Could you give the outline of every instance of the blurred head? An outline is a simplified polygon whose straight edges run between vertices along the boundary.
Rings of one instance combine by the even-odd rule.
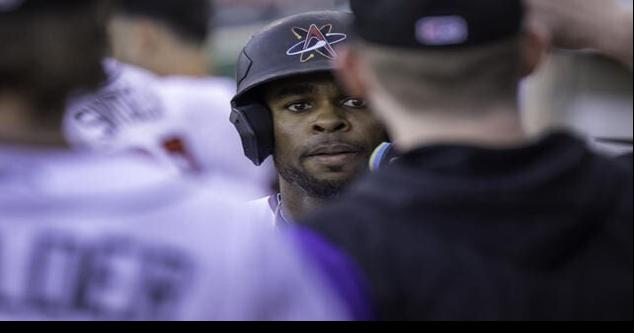
[[[338,57],[337,46],[347,43],[351,37],[348,30],[351,14],[331,11],[321,11],[292,16],[273,23],[252,37],[240,56],[237,70],[238,92],[232,101],[233,111],[232,120],[240,132],[247,156],[256,164],[262,163],[269,155],[273,155],[281,178],[287,182],[298,186],[314,197],[328,197],[336,194],[365,168],[372,152],[386,137],[383,127],[369,111],[363,98],[346,93],[333,77],[333,60]]]
[[[463,0],[423,0],[419,1],[391,0],[359,1],[353,0],[352,7],[355,14],[355,27],[361,39],[339,58],[343,81],[354,94],[368,97],[373,103],[377,99],[387,99],[400,109],[422,113],[430,110],[457,111],[487,110],[486,105],[515,102],[518,82],[535,68],[544,50],[544,44],[538,35],[522,29],[524,12],[521,0],[500,1],[494,0],[475,1]],[[393,114],[388,110],[376,110],[388,118]],[[471,117],[478,115],[472,113],[463,115]]]
[[[114,57],[122,61],[144,67],[162,75],[183,74],[179,66],[187,65],[178,62],[186,62],[190,60],[179,58],[191,53],[198,55],[204,51],[204,47],[209,33],[210,21],[213,9],[212,0],[114,0],[112,17],[110,21],[109,28]]]
[[[0,5],[0,44],[2,48],[0,55],[0,96],[17,96],[26,101],[34,112],[34,121],[57,124],[61,121],[64,103],[68,93],[75,89],[96,87],[105,77],[101,64],[106,48],[106,43],[102,2],[95,0],[37,0],[13,1],[3,0],[4,3],[13,2],[13,7]]]

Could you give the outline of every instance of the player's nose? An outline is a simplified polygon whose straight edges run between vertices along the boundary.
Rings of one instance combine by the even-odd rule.
[[[339,111],[333,106],[323,107],[320,111],[312,127],[314,133],[330,133],[344,131],[348,131],[351,127],[350,123],[343,113]]]

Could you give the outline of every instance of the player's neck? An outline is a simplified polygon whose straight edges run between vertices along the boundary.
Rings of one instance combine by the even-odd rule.
[[[8,144],[28,145],[50,147],[66,147],[67,144],[61,132],[61,126],[54,126],[42,124],[37,125],[33,123],[33,105],[23,98],[15,94],[5,93],[0,95],[0,143]]]
[[[288,182],[280,177],[280,191],[282,199],[281,207],[285,216],[295,221],[304,217],[308,214],[323,206],[325,202],[323,198],[316,198],[311,196],[296,185]]]
[[[383,110],[390,110],[384,117],[394,144],[401,151],[406,152],[422,146],[437,144],[461,144],[500,148],[516,146],[526,143],[529,139],[523,127],[516,104],[511,101],[481,106],[480,109],[472,105],[467,106],[463,109],[448,110],[441,108],[435,109],[429,106],[422,107],[420,111],[414,110],[404,110],[396,105],[382,105]]]
[[[439,119],[416,122],[412,121],[399,124],[397,129],[392,131],[395,145],[402,151],[409,151],[422,146],[437,144],[449,144],[472,145],[496,148],[512,147],[522,145],[528,141],[528,137],[523,128],[519,119],[501,114],[484,121],[452,121],[448,119],[439,120]]]

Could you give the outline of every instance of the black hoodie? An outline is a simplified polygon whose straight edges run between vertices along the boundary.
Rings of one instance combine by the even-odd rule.
[[[532,145],[516,149],[487,149],[465,146],[433,146],[419,149],[406,154],[378,173],[367,177],[335,204],[304,222],[355,258],[367,277],[378,319],[461,320],[557,320],[632,319],[632,284],[633,250],[632,231],[632,165],[590,153],[581,141],[566,134],[553,134]]]

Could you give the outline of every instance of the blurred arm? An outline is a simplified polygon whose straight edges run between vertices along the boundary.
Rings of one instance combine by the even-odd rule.
[[[574,49],[594,49],[626,65],[631,71],[633,67],[632,62],[632,6],[628,6],[617,0],[526,0],[531,21],[538,24],[547,31],[555,47]]]

